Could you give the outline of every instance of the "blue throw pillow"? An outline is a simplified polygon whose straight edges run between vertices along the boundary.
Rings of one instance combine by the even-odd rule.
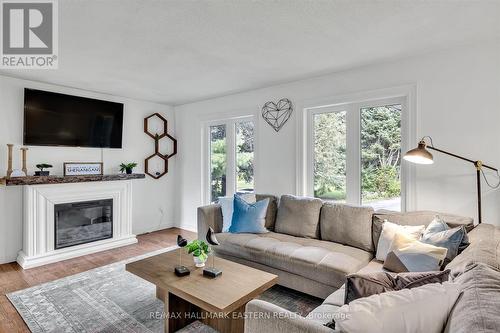
[[[464,227],[451,228],[437,215],[432,222],[427,227],[420,239],[421,242],[440,247],[444,247],[448,249],[447,255],[445,261],[447,263],[455,258],[458,254],[462,246],[467,245],[468,239],[466,231]]]
[[[232,221],[229,230],[230,233],[267,233],[268,231],[265,227],[265,219],[269,202],[269,198],[253,203],[248,203],[239,196],[239,195],[234,194],[234,203]]]

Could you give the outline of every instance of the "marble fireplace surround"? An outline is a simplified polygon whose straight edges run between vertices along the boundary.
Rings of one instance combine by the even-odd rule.
[[[39,266],[79,256],[135,243],[137,242],[136,236],[132,233],[132,180],[121,180],[119,181],[110,181],[33,185],[25,185],[23,191],[23,249],[18,253],[17,261],[21,267],[25,269]],[[58,204],[80,202],[103,199],[113,199],[113,234],[112,238],[55,250],[54,239],[54,205]]]

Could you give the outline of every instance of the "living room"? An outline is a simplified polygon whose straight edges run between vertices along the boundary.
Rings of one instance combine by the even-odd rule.
[[[2,57],[0,79],[0,332],[367,332],[497,332],[499,327],[500,237],[498,124],[500,120],[500,2],[496,1],[220,1],[40,1],[32,7],[22,1],[2,0]]]

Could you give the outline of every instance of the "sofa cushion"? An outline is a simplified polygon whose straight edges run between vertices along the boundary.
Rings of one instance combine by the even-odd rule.
[[[385,292],[413,288],[432,283],[442,283],[448,280],[450,270],[443,271],[408,273],[403,273],[397,274],[386,272],[379,272],[364,274],[355,273],[347,276],[345,287],[345,296],[344,303],[347,304],[356,299],[370,296],[375,294],[379,294]]]
[[[221,233],[216,235],[221,245],[215,247],[216,253],[240,258],[259,263],[277,269],[298,275],[337,288],[344,284],[346,275],[356,272],[370,261],[372,257],[371,253],[360,249],[331,242],[297,237],[273,232],[265,234],[237,234]]]
[[[277,197],[273,195],[263,194],[256,194],[255,197],[256,197],[256,201],[260,201],[265,199],[268,198],[269,200],[268,208],[267,209],[265,226],[269,231],[273,231],[275,226],[276,217],[278,206],[278,201]]]
[[[462,292],[461,296],[456,303],[450,314],[445,332],[461,333],[478,332],[498,332],[500,325],[500,271],[483,263],[472,263],[466,267],[465,271],[453,281],[459,285]]]
[[[416,272],[435,271],[439,270],[447,254],[447,249],[443,247],[439,247],[424,243],[414,239],[402,233],[396,233],[383,266],[384,268],[397,273],[404,272]]]
[[[334,316],[337,328],[342,332],[363,333],[369,332],[374,333],[424,332],[429,333],[441,333],[446,324],[448,316],[460,293],[459,288],[456,284],[446,282],[442,284],[438,283],[430,284],[415,288],[392,291],[355,300],[341,307]]]
[[[461,216],[430,211],[424,211],[404,212],[406,213],[383,210],[379,210],[374,213],[373,218],[372,236],[375,247],[377,247],[379,237],[382,230],[382,226],[385,220],[401,225],[408,225],[412,226],[419,225],[423,225],[427,226],[434,218],[437,214],[452,228],[460,226],[465,226],[467,232],[471,231],[474,228],[473,219],[469,217],[465,217]]]
[[[359,248],[368,251],[374,251],[374,246],[372,240],[372,216],[374,211],[372,207],[364,207],[352,206],[344,204],[324,203],[321,209],[320,226],[320,234],[322,240],[328,240],[342,244]]]
[[[322,200],[314,198],[302,197],[297,197],[289,195],[283,195],[280,200],[275,227],[275,231],[279,233],[308,238],[319,238],[319,223],[320,211],[323,204]]]
[[[445,267],[451,270],[452,276],[457,276],[461,274],[470,263],[483,263],[500,270],[500,227],[489,224],[482,223],[477,226],[468,234],[470,245],[450,263]]]

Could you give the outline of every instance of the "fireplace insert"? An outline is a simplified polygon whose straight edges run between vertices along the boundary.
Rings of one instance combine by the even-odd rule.
[[[60,204],[54,205],[55,225],[55,249],[59,249],[82,244],[88,243],[113,237],[113,199]]]

